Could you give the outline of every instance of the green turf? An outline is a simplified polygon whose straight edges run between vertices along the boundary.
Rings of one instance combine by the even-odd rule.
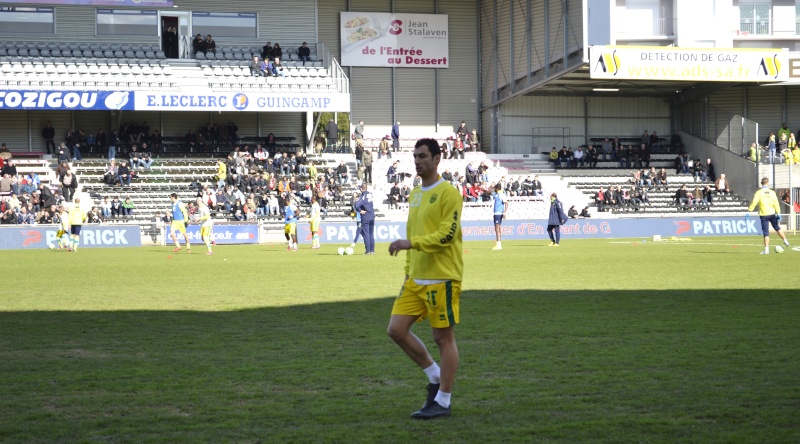
[[[462,360],[453,397],[452,418],[418,423],[408,417],[424,400],[425,377],[384,334],[390,310],[402,278],[402,259],[389,257],[380,243],[377,256],[338,257],[333,246],[287,254],[283,246],[218,246],[209,258],[198,245],[191,255],[160,248],[81,250],[76,254],[47,251],[3,251],[3,290],[0,294],[0,442],[427,442],[753,442],[800,442],[800,350],[798,251],[759,256],[759,238],[741,237],[674,243],[565,239],[560,248],[548,248],[543,241],[505,242],[503,252],[490,251],[491,242],[465,243],[465,279],[458,339]],[[414,330],[431,346],[430,328],[421,323]]]

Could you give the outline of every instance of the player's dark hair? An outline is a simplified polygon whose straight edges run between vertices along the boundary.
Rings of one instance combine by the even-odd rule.
[[[769,183],[769,179],[767,177],[763,177],[765,178],[762,178],[761,183],[762,187],[764,185],[767,185]]]
[[[497,183],[494,188],[496,192],[497,191],[498,192],[502,190],[502,185],[499,183]]]
[[[170,196],[170,197],[178,199],[176,198],[178,197],[176,193],[172,193]]]
[[[424,145],[428,147],[429,151],[430,151],[431,157],[434,157],[441,154],[441,148],[437,141],[433,139],[429,138],[424,138],[418,140],[415,145],[415,149],[420,147]]]

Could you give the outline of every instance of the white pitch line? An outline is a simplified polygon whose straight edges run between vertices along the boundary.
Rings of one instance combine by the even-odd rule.
[[[740,244],[718,243],[708,242],[680,241],[659,242],[651,241],[644,241],[647,243],[662,245],[680,245],[684,246],[699,245],[706,245],[729,246],[743,246],[754,247],[759,246],[763,247],[763,244]],[[641,241],[631,241],[627,242],[621,241],[613,241],[607,243],[614,244],[623,244],[644,243]],[[793,249],[796,251],[800,251],[800,247],[794,247]]]

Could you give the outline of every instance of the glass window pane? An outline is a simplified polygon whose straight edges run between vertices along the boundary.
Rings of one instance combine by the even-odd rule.
[[[97,9],[97,35],[144,35],[153,36],[158,35],[158,18],[157,11],[153,10],[117,10]]]
[[[4,33],[23,33],[50,34],[54,34],[54,8],[18,7],[0,7],[0,32]]]
[[[257,13],[231,13],[209,12],[192,12],[192,26],[194,34],[200,34],[204,36],[211,34],[212,37],[257,38]]]

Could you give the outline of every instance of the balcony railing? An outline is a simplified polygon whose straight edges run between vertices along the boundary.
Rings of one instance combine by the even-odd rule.
[[[643,36],[670,36],[674,35],[676,27],[676,18],[657,18],[652,20],[652,22],[636,22],[632,24],[627,24],[619,29],[618,34],[624,35],[628,35],[632,37],[639,38]]]
[[[743,36],[752,35],[772,35],[772,19],[766,18],[744,19],[740,19],[739,35]]]

